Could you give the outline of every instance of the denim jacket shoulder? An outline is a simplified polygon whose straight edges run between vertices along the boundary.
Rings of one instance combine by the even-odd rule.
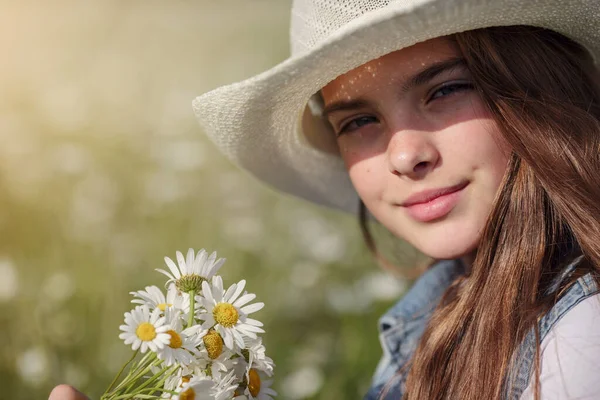
[[[365,400],[373,400],[382,398],[381,393],[384,389],[391,397],[397,399],[399,393],[403,392],[403,378],[397,373],[411,357],[415,350],[430,317],[448,287],[464,270],[461,263],[456,260],[445,260],[436,263],[418,278],[407,293],[390,309],[379,319],[379,337],[383,351],[383,355],[374,374],[372,385],[365,397]]]
[[[448,287],[456,277],[464,272],[460,261],[450,260],[439,262],[422,275],[414,284],[404,297],[381,317],[379,323],[380,340],[383,350],[383,355],[374,375],[371,387],[365,396],[365,400],[401,399],[407,374],[397,374],[412,356],[424,331],[430,317]],[[600,291],[591,274],[588,273],[577,280],[548,312],[539,320],[540,343],[556,322],[572,308],[586,298]],[[528,385],[535,354],[536,339],[533,328],[523,340],[516,353],[516,362],[505,380],[512,383],[505,386],[505,398],[517,400]],[[559,280],[571,273],[579,259],[566,268]]]
[[[541,343],[556,323],[570,310],[582,301],[591,296],[598,294],[600,290],[592,273],[588,273],[577,279],[559,299],[556,303],[538,322],[539,337],[536,341],[535,332],[533,328],[529,331],[515,353],[516,358],[513,367],[505,380],[505,399],[518,400],[529,384],[533,369],[537,344]],[[578,259],[567,267],[563,277],[570,274],[580,259]],[[556,291],[556,287],[550,291]]]

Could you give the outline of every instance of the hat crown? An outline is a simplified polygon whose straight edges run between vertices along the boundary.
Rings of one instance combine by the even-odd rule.
[[[296,55],[312,49],[335,32],[353,20],[373,11],[381,9],[393,3],[414,3],[414,0],[294,0],[291,13],[291,28],[290,35],[292,55]]]

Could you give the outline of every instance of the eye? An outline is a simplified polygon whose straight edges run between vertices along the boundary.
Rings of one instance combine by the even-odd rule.
[[[377,123],[378,119],[373,116],[361,116],[351,120],[348,122],[343,124],[339,129],[338,136],[344,133],[348,133],[356,130],[366,125],[373,123]]]
[[[470,90],[474,88],[473,84],[468,82],[456,82],[454,83],[447,84],[441,87],[434,91],[427,101],[427,103],[436,99],[447,96],[456,92],[464,91],[466,90]]]

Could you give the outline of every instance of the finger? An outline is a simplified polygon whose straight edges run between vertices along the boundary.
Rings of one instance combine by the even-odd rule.
[[[62,384],[55,387],[51,392],[48,400],[90,400],[86,396],[81,393],[71,386]]]

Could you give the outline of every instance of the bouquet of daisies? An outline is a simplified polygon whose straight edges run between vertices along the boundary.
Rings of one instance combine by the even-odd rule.
[[[180,252],[176,253],[177,263],[165,256],[169,271],[157,270],[169,278],[166,284],[166,294],[157,286],[148,286],[144,290],[133,292],[135,308],[125,314],[125,323],[119,327],[122,332],[119,336],[126,345],[131,345],[134,352],[131,358],[123,367],[104,394],[101,400],[136,399],[180,399],[211,400],[250,399],[271,400],[277,394],[270,388],[274,365],[272,360],[265,355],[265,348],[258,334],[263,332],[262,323],[248,316],[264,307],[264,303],[252,302],[256,296],[245,291],[245,279],[224,289],[222,277],[216,274],[225,262],[202,249],[196,254],[190,248],[186,257]]]

